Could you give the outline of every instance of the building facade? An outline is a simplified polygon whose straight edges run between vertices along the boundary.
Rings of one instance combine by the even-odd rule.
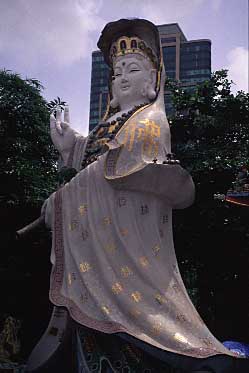
[[[178,80],[183,88],[189,91],[195,90],[197,84],[210,78],[211,74],[211,41],[207,39],[190,40],[188,41],[177,23],[173,23],[158,26],[162,46],[164,63],[167,77],[173,79]],[[89,130],[92,130],[103,116],[107,105],[109,72],[109,68],[105,63],[101,51],[93,51],[92,56],[91,94],[90,99],[90,115]],[[169,116],[173,114],[173,109],[170,97],[170,92],[165,91],[165,103],[166,111]]]

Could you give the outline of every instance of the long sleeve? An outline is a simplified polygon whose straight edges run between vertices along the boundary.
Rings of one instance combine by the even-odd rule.
[[[80,171],[83,158],[85,149],[86,141],[86,137],[83,136],[77,133],[76,137],[75,142],[69,154],[67,162],[63,162],[62,158],[60,155],[58,162],[58,166],[59,170],[63,168],[64,167],[73,168],[77,170],[75,171]]]
[[[44,215],[45,225],[48,229],[51,229],[52,227],[53,209],[53,204],[54,194],[56,193],[54,193],[50,195],[50,197],[45,200],[42,206],[41,211],[41,215]]]
[[[129,120],[124,126],[113,141],[108,144],[109,148],[105,164],[105,177],[114,188],[147,193],[151,193],[161,198],[171,207],[175,209],[187,207],[191,205],[194,199],[194,185],[191,176],[179,165],[162,164],[170,150],[170,135],[168,122],[164,112],[154,112],[148,108],[137,115],[136,119]]]
[[[193,203],[195,191],[194,184],[191,177],[188,172],[179,165],[173,165],[148,163],[148,164],[138,171],[125,176],[114,178],[109,178],[109,181],[114,188],[147,193],[151,193],[165,201],[170,206],[174,209],[180,209],[188,207]]]

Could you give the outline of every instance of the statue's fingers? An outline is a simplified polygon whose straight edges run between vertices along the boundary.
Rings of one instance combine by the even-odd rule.
[[[69,127],[69,126],[68,122],[64,121],[63,121],[59,123],[61,124],[60,125],[63,130],[64,130]]]
[[[60,122],[57,121],[53,114],[51,114],[50,117],[50,131],[52,136],[58,132],[60,134],[62,134],[62,129],[60,125]]]
[[[50,128],[51,132],[55,131],[56,129],[56,120],[53,114],[51,114],[50,117]]]
[[[59,123],[62,119],[62,112],[60,108],[57,108],[56,111],[56,121],[59,121]]]
[[[69,107],[70,106],[65,106],[64,113],[64,122],[69,123],[70,123]]]
[[[55,126],[57,131],[61,136],[63,133],[63,131],[61,125],[61,121],[62,113],[60,108],[57,108],[56,113],[56,124]]]
[[[56,120],[56,128],[57,132],[61,135],[63,134],[63,131],[61,126],[61,122]]]

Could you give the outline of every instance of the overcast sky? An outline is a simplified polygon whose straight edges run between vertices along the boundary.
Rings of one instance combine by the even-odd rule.
[[[234,91],[241,89],[248,92],[248,0],[78,0],[0,0],[0,68],[5,68],[18,73],[23,77],[36,78],[45,86],[43,94],[47,101],[59,96],[70,105],[71,126],[86,135],[88,131],[91,69],[91,52],[96,49],[96,44],[101,31],[107,22],[127,17],[136,17],[145,18],[157,24],[178,22],[188,40],[202,38],[212,39],[212,71],[227,67],[230,72],[230,78],[235,82]]]

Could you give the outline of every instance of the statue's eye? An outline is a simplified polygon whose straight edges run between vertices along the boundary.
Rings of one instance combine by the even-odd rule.
[[[134,69],[136,68],[132,69],[129,71],[132,72],[141,71],[138,69]]]

